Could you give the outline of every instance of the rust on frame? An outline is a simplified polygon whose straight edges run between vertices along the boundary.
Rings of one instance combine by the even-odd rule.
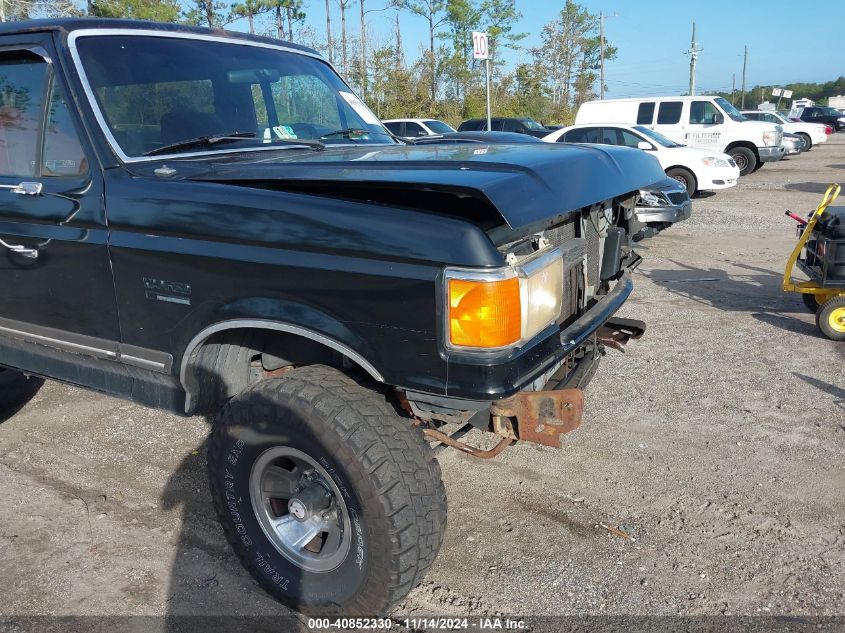
[[[492,415],[516,420],[516,433],[520,441],[527,441],[557,448],[560,448],[560,436],[579,427],[582,420],[584,405],[583,392],[579,389],[564,389],[560,390],[532,392],[522,392],[503,400],[494,402],[491,411]]]

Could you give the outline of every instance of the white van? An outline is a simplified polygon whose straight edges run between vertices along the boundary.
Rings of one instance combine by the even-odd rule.
[[[781,145],[783,131],[781,126],[757,121],[750,121],[722,97],[702,96],[679,96],[604,100],[586,102],[580,107],[576,116],[576,124],[597,123],[620,123],[630,125],[642,125],[659,132],[677,143],[689,146],[724,152],[732,157],[740,169],[740,175],[745,175],[759,168],[763,163],[780,160],[784,155],[784,149]]]

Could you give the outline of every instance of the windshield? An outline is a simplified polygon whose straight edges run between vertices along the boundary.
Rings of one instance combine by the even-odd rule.
[[[350,90],[327,63],[311,56],[272,48],[199,39],[192,37],[137,35],[104,35],[78,38],[77,45],[80,61],[111,136],[127,157],[138,157],[174,144],[166,153],[206,151],[212,147],[177,147],[181,142],[211,136],[242,136],[219,146],[229,148],[295,148],[289,141],[318,139],[327,144],[396,143],[373,114]]]
[[[455,130],[447,124],[441,121],[437,120],[424,120],[423,122],[433,133],[438,134],[444,134],[453,133],[457,130]]]
[[[682,147],[683,145],[676,143],[663,135],[644,126],[635,126],[633,129],[646,136],[660,145],[668,148],[677,147]]]
[[[528,118],[523,118],[518,120],[529,129],[532,130],[544,130],[545,128],[540,124],[532,119]]]
[[[769,114],[770,114],[776,118],[780,123],[790,123],[790,121],[784,117],[781,113],[777,112],[769,112]]]
[[[714,100],[725,112],[732,120],[739,122],[747,121],[750,120],[746,117],[729,102],[725,99],[721,97],[716,97]]]

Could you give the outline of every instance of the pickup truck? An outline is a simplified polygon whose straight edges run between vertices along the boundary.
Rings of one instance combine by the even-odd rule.
[[[207,459],[211,494],[223,531],[245,567],[271,596],[294,608],[316,614],[372,615],[386,613],[420,581],[438,553],[446,520],[446,495],[432,444],[451,445],[473,456],[490,457],[517,440],[552,446],[582,422],[583,387],[604,347],[619,347],[642,333],[643,325],[613,317],[632,291],[631,268],[639,262],[627,229],[640,188],[664,176],[658,164],[638,150],[550,145],[408,145],[395,139],[325,60],[313,50],[269,38],[146,22],[86,19],[57,19],[0,25],[3,77],[0,114],[0,285],[0,406],[9,406],[28,391],[26,376],[55,379],[182,415],[206,414],[212,426]],[[470,423],[498,436],[496,449],[483,452],[442,432],[448,422]]]

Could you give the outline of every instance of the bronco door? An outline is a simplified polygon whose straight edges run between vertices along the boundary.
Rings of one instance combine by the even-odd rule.
[[[0,347],[10,340],[107,358],[113,358],[119,337],[115,298],[109,260],[101,175],[93,160],[61,74],[56,66],[50,38],[45,33],[0,37],[0,289]],[[24,368],[37,372],[42,368],[31,365]]]

